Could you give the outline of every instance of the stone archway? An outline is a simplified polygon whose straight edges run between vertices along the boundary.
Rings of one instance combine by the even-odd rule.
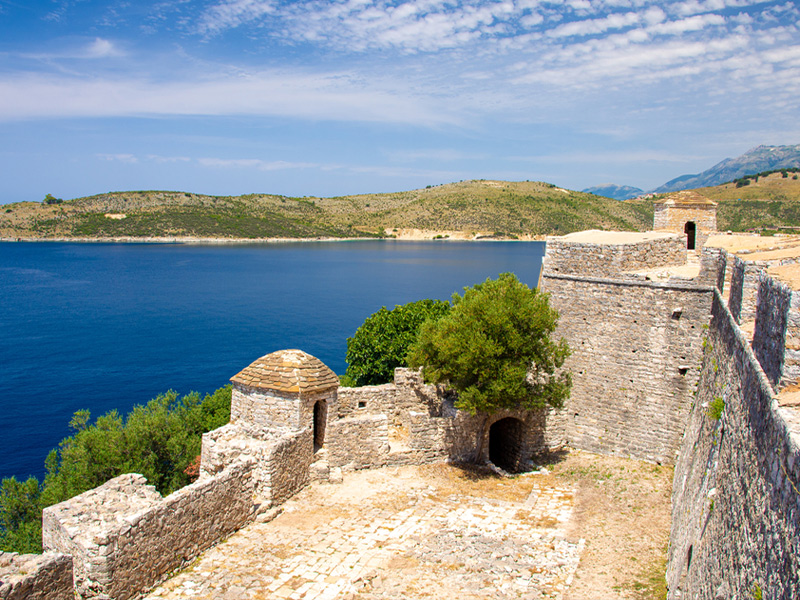
[[[525,445],[525,436],[526,430],[525,423],[519,419],[511,417],[507,417],[497,421],[491,425],[489,432],[489,458],[492,463],[506,471],[511,472],[519,471],[523,458],[523,453]]]
[[[324,400],[319,400],[314,404],[313,411],[313,442],[314,452],[320,451],[324,444],[325,432],[327,420],[327,402]]]
[[[685,224],[684,231],[687,237],[687,250],[695,250],[696,246],[696,223],[690,221]]]

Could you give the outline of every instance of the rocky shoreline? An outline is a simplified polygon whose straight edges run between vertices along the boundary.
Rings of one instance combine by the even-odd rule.
[[[384,238],[362,237],[349,237],[345,238],[331,237],[297,238],[229,238],[182,236],[144,236],[86,237],[68,237],[64,236],[52,237],[0,236],[0,242],[63,242],[86,243],[132,243],[155,244],[201,244],[208,245],[281,243],[298,242],[339,242],[373,240],[377,239],[405,241],[532,241],[543,241],[545,236],[521,236],[517,239],[497,237],[490,234],[417,230],[404,230],[389,233]]]

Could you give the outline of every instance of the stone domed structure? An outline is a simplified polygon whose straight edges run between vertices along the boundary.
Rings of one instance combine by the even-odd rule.
[[[322,391],[337,387],[339,383],[336,374],[317,358],[300,350],[281,350],[261,357],[230,379],[233,383],[256,389],[271,390],[287,393],[308,394]]]
[[[254,427],[268,434],[279,434],[291,431],[312,429],[315,445],[322,447],[328,412],[336,401],[339,382],[335,373],[317,358],[300,350],[291,349],[278,351],[261,357],[231,378],[232,385],[231,423]]]

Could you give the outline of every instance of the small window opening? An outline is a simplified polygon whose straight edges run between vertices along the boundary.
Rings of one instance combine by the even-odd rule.
[[[679,320],[681,318],[682,314],[682,310],[681,308],[677,308],[673,310],[671,319],[675,320]]]
[[[359,409],[364,408],[366,408],[366,401],[358,401],[358,403],[357,405]]]
[[[687,569],[691,567],[693,551],[693,546],[690,546],[688,551],[687,560]]]
[[[688,371],[688,367],[679,367],[679,369],[678,370],[680,375],[684,376],[686,375]]]

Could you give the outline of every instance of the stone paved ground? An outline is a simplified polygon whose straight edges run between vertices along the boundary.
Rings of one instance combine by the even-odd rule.
[[[553,484],[552,478],[534,474],[505,480],[491,474],[443,465],[432,466],[392,468],[346,474],[343,485],[311,485],[283,506],[283,512],[268,523],[254,523],[205,553],[192,566],[146,596],[149,600],[216,599],[228,600],[278,598],[326,600],[337,598],[562,598],[576,569],[584,541],[566,536],[574,501],[574,488]]]

